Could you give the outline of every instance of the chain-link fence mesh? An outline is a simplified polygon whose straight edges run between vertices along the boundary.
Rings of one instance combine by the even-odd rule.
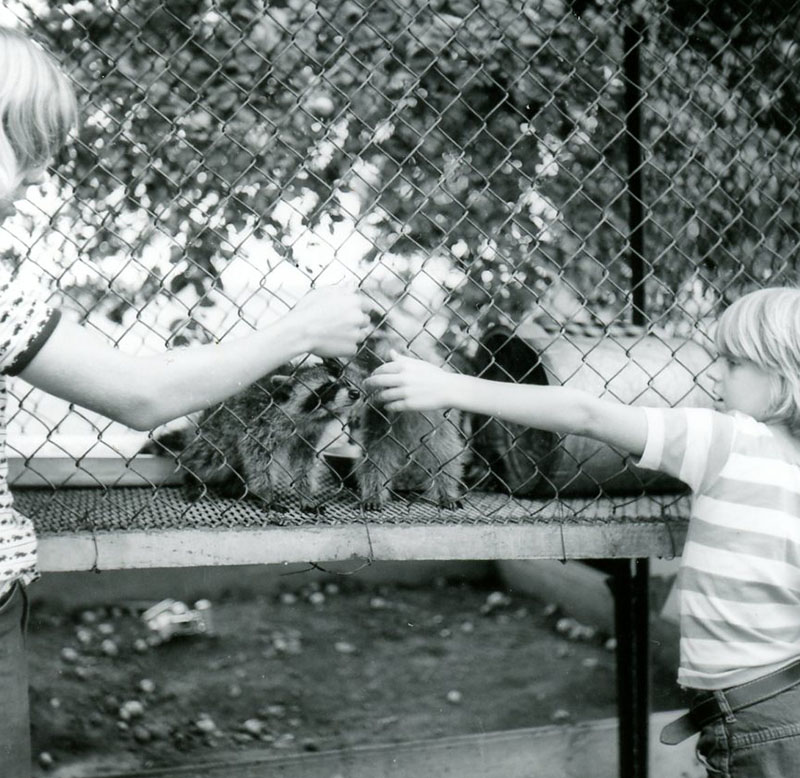
[[[6,2],[6,14],[53,50],[74,82],[83,108],[81,132],[53,167],[51,180],[0,234],[6,257],[49,284],[53,299],[125,350],[143,352],[235,336],[279,317],[312,285],[358,283],[385,311],[369,344],[380,360],[385,340],[466,372],[504,380],[567,384],[632,403],[710,405],[704,374],[711,362],[710,325],[723,305],[756,286],[796,283],[800,157],[796,118],[800,113],[799,5],[774,2],[559,0],[287,0],[267,3],[242,0],[84,0],[68,3]],[[517,496],[584,497],[588,506],[607,493],[638,495],[674,487],[603,446],[452,413],[389,419],[354,395],[370,359],[341,370],[304,364],[286,380],[268,380],[200,420],[183,420],[138,453],[149,440],[16,384],[9,443],[23,461],[13,473],[16,486],[151,485],[188,477],[183,517],[210,501],[251,511],[281,502],[298,521],[340,520],[364,507],[403,517],[413,504],[436,516],[469,509],[487,491],[508,516]],[[300,413],[315,396],[350,427],[323,430]],[[277,446],[274,430],[282,441],[307,438],[309,447]],[[481,502],[482,518],[496,511]]]

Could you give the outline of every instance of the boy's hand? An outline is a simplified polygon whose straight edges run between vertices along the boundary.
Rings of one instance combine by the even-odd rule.
[[[346,357],[356,355],[358,344],[365,339],[370,327],[368,312],[371,306],[366,296],[354,290],[341,287],[326,287],[309,292],[293,307],[286,317],[286,321],[297,327],[305,345],[305,350],[321,357]]]
[[[453,406],[453,384],[457,377],[426,361],[399,355],[396,351],[391,351],[391,360],[375,370],[365,382],[366,389],[376,392],[376,397],[388,411],[419,411],[443,409]]]

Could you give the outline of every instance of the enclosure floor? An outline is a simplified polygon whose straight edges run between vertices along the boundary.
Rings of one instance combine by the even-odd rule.
[[[446,509],[423,499],[394,499],[380,511],[366,511],[348,494],[341,493],[327,496],[322,513],[305,512],[297,505],[288,504],[281,510],[274,510],[254,498],[235,499],[207,496],[192,501],[181,487],[99,487],[95,488],[14,489],[15,506],[34,521],[39,535],[112,531],[285,527],[326,527],[368,523],[378,525],[462,525],[601,524],[623,526],[628,523],[680,526],[688,516],[688,496],[676,494],[619,497],[527,499],[491,492],[472,492],[463,498],[463,508]]]

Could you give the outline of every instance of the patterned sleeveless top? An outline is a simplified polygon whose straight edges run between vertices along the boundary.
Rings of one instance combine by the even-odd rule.
[[[51,335],[61,316],[44,302],[41,289],[21,281],[6,267],[0,265],[0,597],[18,580],[26,584],[38,578],[36,537],[32,521],[15,511],[8,483],[8,462],[6,448],[6,417],[7,395],[5,376],[18,374],[26,367]]]

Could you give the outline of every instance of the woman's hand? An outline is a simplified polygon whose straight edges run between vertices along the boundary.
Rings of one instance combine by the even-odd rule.
[[[376,392],[375,397],[388,411],[419,411],[443,409],[455,406],[454,387],[458,380],[458,376],[426,361],[404,356],[392,351],[390,361],[377,368],[365,382],[366,389]]]
[[[305,345],[304,350],[322,357],[346,357],[356,355],[358,344],[364,340],[369,330],[370,324],[368,313],[371,307],[369,300],[364,294],[351,289],[339,287],[326,287],[309,292],[285,316],[284,323],[291,327],[296,327]]]

